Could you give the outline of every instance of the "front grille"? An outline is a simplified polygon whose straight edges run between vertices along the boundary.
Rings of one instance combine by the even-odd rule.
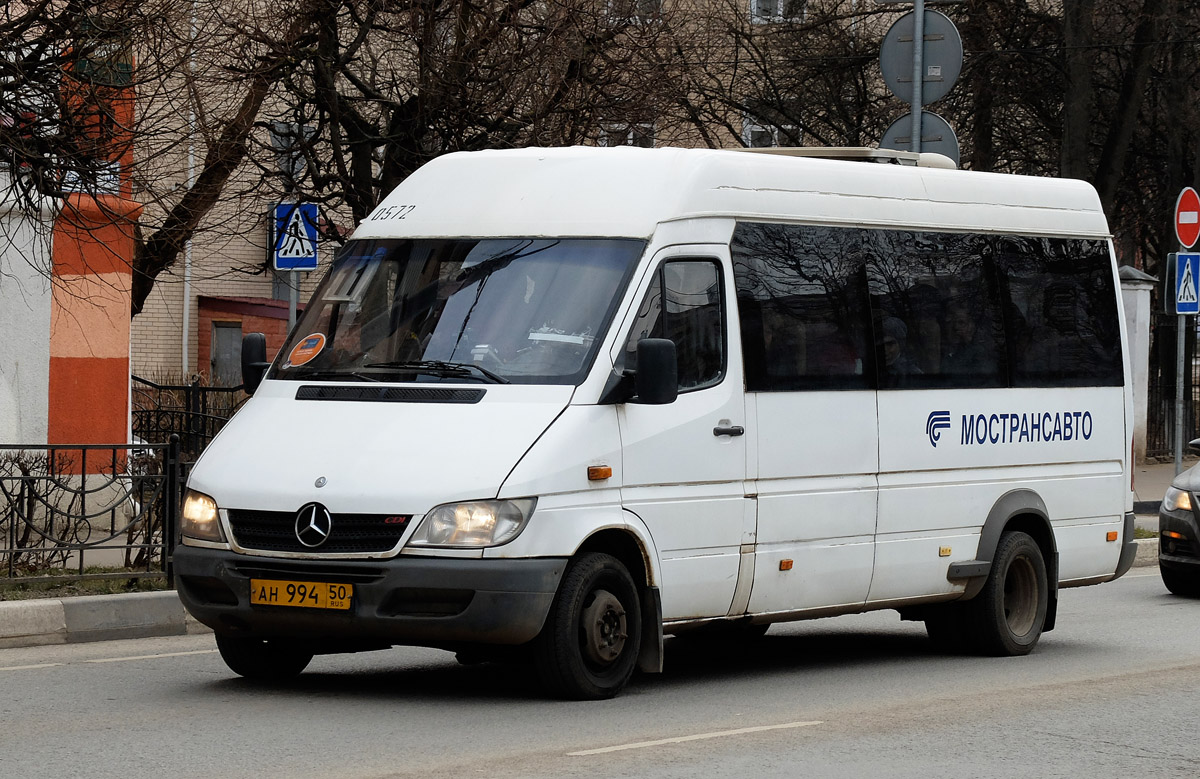
[[[295,533],[296,513],[252,510],[229,510],[229,518],[235,540],[240,547],[254,550],[318,554],[379,553],[393,549],[399,541],[411,517],[405,516],[339,513],[332,515],[332,527],[328,539],[318,547],[308,547],[301,543]]]

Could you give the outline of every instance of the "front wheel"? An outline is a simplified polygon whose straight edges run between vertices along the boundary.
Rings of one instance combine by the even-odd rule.
[[[600,699],[612,697],[624,687],[635,669],[641,641],[641,608],[638,589],[628,571],[620,561],[608,554],[589,553],[574,561],[566,571],[542,631],[535,641],[535,654],[539,676],[552,693],[573,699]]]
[[[1011,531],[1002,535],[994,557],[991,571],[982,591],[969,603],[971,615],[971,638],[981,653],[998,656],[1015,656],[1029,654],[1040,638],[1048,610],[1049,586],[1045,562],[1040,548],[1031,536],[1023,532]]]
[[[249,679],[264,681],[279,681],[295,677],[305,669],[313,657],[313,653],[293,646],[280,640],[260,639],[217,634],[215,638],[221,657],[229,668],[236,673]]]

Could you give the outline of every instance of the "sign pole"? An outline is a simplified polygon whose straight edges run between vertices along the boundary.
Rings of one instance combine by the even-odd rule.
[[[1176,237],[1180,245],[1180,251],[1176,256],[1175,280],[1175,301],[1177,317],[1176,352],[1177,363],[1174,438],[1175,475],[1179,475],[1183,469],[1183,453],[1185,358],[1186,330],[1189,316],[1200,313],[1200,278],[1200,254],[1186,254],[1200,239],[1200,195],[1190,186],[1182,189],[1177,199],[1174,211],[1174,224]]]
[[[290,333],[296,323],[298,307],[299,293],[299,274],[296,270],[289,271],[289,298],[288,321],[288,332]]]
[[[914,0],[913,65],[912,92],[912,135],[911,150],[916,153],[921,153],[921,142],[922,128],[924,64],[923,60],[924,50],[925,7],[925,0]]]
[[[1177,317],[1176,350],[1176,364],[1177,368],[1175,406],[1174,435],[1174,455],[1175,475],[1178,476],[1183,471],[1183,455],[1184,387],[1186,324],[1188,317],[1180,313]]]

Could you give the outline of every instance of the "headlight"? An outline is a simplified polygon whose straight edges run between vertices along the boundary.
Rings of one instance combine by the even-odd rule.
[[[1168,511],[1182,510],[1191,512],[1192,508],[1190,493],[1172,487],[1168,487],[1165,493],[1162,503],[1163,510]]]
[[[189,489],[185,495],[181,518],[181,535],[207,541],[219,542],[224,541],[219,523],[217,505],[211,497]]]
[[[408,546],[441,547],[469,547],[473,548],[501,545],[515,538],[521,531],[532,514],[536,503],[535,497],[515,500],[475,501],[440,505],[428,512],[408,542]]]

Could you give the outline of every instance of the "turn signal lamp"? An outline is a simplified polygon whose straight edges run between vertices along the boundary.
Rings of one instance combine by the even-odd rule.
[[[587,470],[588,480],[591,481],[605,480],[611,478],[612,474],[612,468],[609,466],[589,466]]]
[[[1108,531],[1105,539],[1109,542],[1115,542],[1118,538],[1118,531]]]

